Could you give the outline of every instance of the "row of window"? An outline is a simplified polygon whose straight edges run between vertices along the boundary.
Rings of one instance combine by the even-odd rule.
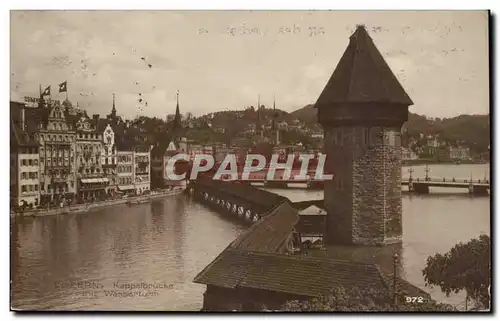
[[[44,134],[40,134],[40,141],[42,142],[46,139],[46,141],[53,142],[51,141],[68,142],[73,142],[75,139],[76,138],[72,135],[62,135],[50,134],[46,134],[46,138],[45,135]]]
[[[132,178],[133,177],[118,177],[118,184],[121,185],[129,185],[133,183]]]
[[[117,168],[117,172],[120,173],[132,173],[133,169],[132,165],[118,165]]]
[[[135,161],[136,163],[143,162],[147,162],[149,161],[149,157],[147,156],[137,156],[135,157]]]
[[[53,192],[58,192],[60,187],[58,186],[53,186],[50,184],[48,184],[47,189],[47,191],[48,193]],[[68,192],[68,183],[64,183],[63,190],[63,191]],[[69,181],[69,185],[72,189],[74,186],[74,181]],[[40,186],[40,191],[44,191],[44,184],[41,183]]]
[[[73,155],[73,152],[68,149],[62,149],[47,147],[45,155],[42,147],[39,153],[46,156],[53,156],[66,157],[70,155]]]
[[[22,159],[21,162],[21,166],[38,166],[38,159]]]
[[[21,193],[34,192],[38,192],[38,184],[29,184],[25,185],[21,185]]]
[[[121,163],[131,163],[132,161],[132,156],[121,155],[119,156],[118,157],[118,162]]]
[[[38,179],[38,172],[21,172],[21,179]]]
[[[67,157],[63,159],[64,158],[52,158],[48,157],[46,160],[46,164],[45,165],[49,167],[52,166],[68,166],[73,163],[74,159],[72,156],[69,160]],[[40,162],[43,166],[44,162],[44,158],[42,156],[40,159]]]
[[[95,145],[95,149],[98,153],[99,150],[100,152],[101,146],[100,144],[77,144],[78,148],[77,150],[80,152],[87,152],[87,151],[92,152],[94,151],[94,147]]]
[[[20,155],[21,154],[38,154],[38,148],[36,147],[19,147],[18,151]]]
[[[48,128],[49,130],[64,131],[68,130],[69,129],[66,123],[52,122],[53,123],[49,123]],[[56,117],[59,118],[61,117]]]
[[[98,133],[77,133],[77,138],[82,139],[93,139],[102,140],[102,134]]]
[[[79,173],[84,174],[82,173],[89,174],[99,174],[101,171],[101,169],[97,167],[97,168],[85,168],[80,167],[79,169]],[[103,172],[105,173],[105,169]]]

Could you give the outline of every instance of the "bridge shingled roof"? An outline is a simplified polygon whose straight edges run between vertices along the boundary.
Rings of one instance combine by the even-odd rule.
[[[197,180],[197,184],[201,184],[238,197],[248,201],[262,206],[268,209],[271,209],[284,202],[289,200],[287,198],[252,186],[247,184],[240,184],[231,182],[227,182],[219,180],[205,179]]]

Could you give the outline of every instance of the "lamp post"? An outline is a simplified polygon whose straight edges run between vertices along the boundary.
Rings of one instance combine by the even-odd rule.
[[[397,268],[398,256],[396,252],[394,252],[393,257],[393,297],[394,307],[397,307],[397,289],[396,284],[397,272]]]

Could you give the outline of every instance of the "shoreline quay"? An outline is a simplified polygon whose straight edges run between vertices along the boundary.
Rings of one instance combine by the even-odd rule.
[[[130,203],[148,203],[153,200],[171,196],[179,195],[184,193],[184,189],[179,188],[168,191],[155,194],[135,196],[122,199],[109,200],[98,202],[60,207],[56,207],[48,209],[38,209],[21,212],[10,212],[11,217],[34,217],[58,215],[71,214],[82,214],[87,213],[93,210],[125,204]]]

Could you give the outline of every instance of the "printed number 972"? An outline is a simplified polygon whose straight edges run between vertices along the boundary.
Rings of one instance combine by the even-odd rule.
[[[422,303],[424,302],[423,297],[407,297],[409,296],[405,297],[407,303]]]

